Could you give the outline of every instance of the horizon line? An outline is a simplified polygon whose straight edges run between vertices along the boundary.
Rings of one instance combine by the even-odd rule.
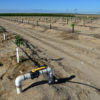
[[[64,13],[68,14],[66,13],[71,14],[93,14],[100,15],[100,12],[96,12],[90,11],[91,12],[87,11],[89,12],[83,11],[78,11],[80,10],[76,11],[72,10],[73,11],[61,10],[54,10],[40,9],[0,9],[0,13]]]

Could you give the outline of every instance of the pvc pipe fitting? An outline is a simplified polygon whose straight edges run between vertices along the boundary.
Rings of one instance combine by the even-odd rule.
[[[31,71],[31,72],[24,75],[21,75],[16,78],[15,82],[17,93],[18,94],[20,94],[22,91],[22,84],[21,86],[22,81],[29,79],[33,79],[36,78],[40,75],[47,73],[48,75],[48,83],[51,84],[53,80],[53,72],[52,68],[49,67],[44,69],[38,68],[42,70],[37,70],[34,72]]]

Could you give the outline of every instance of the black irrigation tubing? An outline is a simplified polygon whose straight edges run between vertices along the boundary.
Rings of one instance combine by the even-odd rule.
[[[70,14],[58,13],[1,13],[0,16],[42,16],[40,17],[44,16],[55,17],[75,17],[75,15],[74,14]]]

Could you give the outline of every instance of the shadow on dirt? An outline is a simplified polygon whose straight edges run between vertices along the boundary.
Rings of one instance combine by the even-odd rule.
[[[79,35],[81,35],[77,32],[72,33],[70,30],[68,32],[64,32],[59,35],[58,37],[60,37],[64,40],[79,40]]]
[[[30,60],[35,64],[35,66],[41,67],[40,66],[44,65],[47,66],[50,63],[50,61],[62,61],[64,58],[56,58],[56,59],[53,59],[53,58],[47,58],[47,57],[45,57],[45,54],[43,54],[43,52],[35,46],[31,44],[27,40],[25,40],[25,46],[26,46],[26,48],[28,48],[32,52],[30,55],[26,50],[24,50],[24,48],[20,47],[20,48],[28,58]],[[40,55],[43,54],[42,56]],[[42,56],[43,56],[43,57]]]
[[[58,79],[58,81],[57,82],[53,82],[52,84],[49,85],[58,84],[59,84],[67,82],[73,79],[74,77],[75,79],[75,75],[72,75],[72,76],[65,78]],[[46,80],[42,80],[44,81],[37,82],[32,84],[23,90],[23,92],[24,92],[31,88],[35,86],[46,84],[48,84],[48,81]],[[56,79],[55,75],[54,77],[54,81]]]
[[[75,75],[72,75],[72,76],[65,78],[61,78],[57,80],[59,81],[55,82],[54,82],[50,85],[59,84],[60,84],[68,82],[77,84],[87,86],[91,88],[96,89],[99,93],[100,91],[100,89],[88,84],[80,82],[70,81],[75,78]],[[39,85],[48,84],[48,81],[46,80],[42,80],[44,81],[40,81],[32,84],[23,90],[23,92],[27,91],[29,89]],[[54,81],[56,78],[57,77],[54,77]]]
[[[100,89],[96,87],[85,83],[72,81],[68,81],[68,82],[77,84],[86,86],[94,89],[98,92],[100,92]]]
[[[56,59],[50,59],[53,61],[61,61],[65,58],[58,58]]]
[[[40,64],[31,57],[22,47],[21,49],[25,54],[28,58],[29,59],[37,66],[40,66]]]

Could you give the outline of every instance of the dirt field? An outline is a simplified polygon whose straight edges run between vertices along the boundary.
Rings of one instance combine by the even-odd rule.
[[[4,65],[0,67],[0,100],[100,100],[100,79],[99,81],[100,73],[100,23],[100,19],[95,20],[91,23],[86,23],[85,27],[82,25],[82,21],[79,21],[75,27],[75,33],[71,33],[71,25],[70,27],[71,22],[69,22],[69,24],[64,23],[60,20],[57,20],[53,25],[52,23],[52,27],[56,27],[54,29],[50,29],[45,27],[41,27],[40,25],[36,26],[36,25],[20,23],[0,18],[0,26],[1,26],[5,27],[8,32],[6,33],[8,38],[5,42],[3,39],[3,34],[0,34],[0,60],[3,64]],[[20,64],[17,64],[16,59],[16,51],[15,53],[16,46],[14,43],[16,34],[18,34],[22,36],[26,41],[27,39],[28,47],[23,45],[21,50],[20,48],[20,52],[21,56],[27,57],[26,53],[23,51],[26,51],[29,56],[35,61],[36,61],[41,65],[45,64],[48,66],[52,67],[54,70],[54,75],[58,78],[59,82],[56,84],[49,85],[47,84],[47,80],[45,76],[41,76],[37,79],[31,80],[27,80],[23,82],[23,93],[19,95],[17,95],[16,91],[15,82],[15,78],[19,75],[29,72],[33,67],[34,69],[35,64],[33,61],[28,58],[28,60]],[[49,27],[49,24],[42,22],[38,24],[44,25],[48,25]]]

